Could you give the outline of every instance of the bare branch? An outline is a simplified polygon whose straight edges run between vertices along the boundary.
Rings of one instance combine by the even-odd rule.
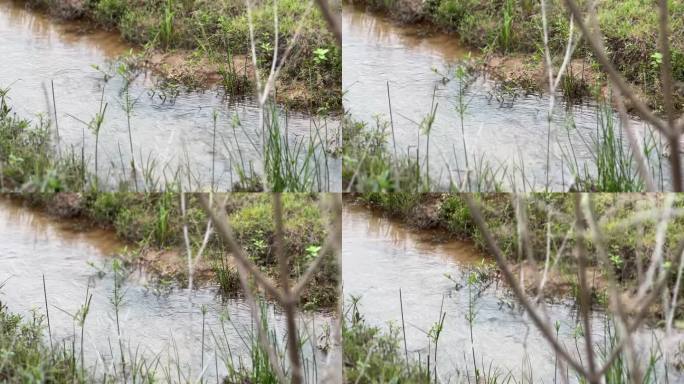
[[[504,255],[496,242],[483,217],[479,207],[474,201],[471,195],[466,193],[461,195],[468,204],[471,216],[481,233],[489,251],[494,257],[511,289],[529,315],[535,325],[543,335],[547,341],[559,355],[563,359],[577,372],[589,377],[588,373],[584,367],[575,359],[570,354],[556,339],[553,331],[537,312],[533,304],[528,298],[523,289],[516,280]]]
[[[339,19],[339,15],[337,15],[332,11],[330,6],[326,0],[315,0],[327,24],[329,29],[333,34],[339,46],[342,44],[342,39],[341,24]]]
[[[296,306],[296,302],[291,296],[289,283],[289,260],[284,248],[284,227],[283,223],[281,193],[272,193],[275,230],[275,250],[278,261],[280,278],[280,284],[286,301],[282,304],[285,310],[288,342],[288,354],[292,370],[292,384],[299,384],[303,381],[299,352],[297,336],[297,329],[295,316]]]

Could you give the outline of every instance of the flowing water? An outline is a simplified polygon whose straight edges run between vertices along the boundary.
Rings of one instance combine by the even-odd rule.
[[[119,251],[125,244],[118,243],[111,232],[100,230],[76,231],[69,226],[27,209],[3,198],[0,202],[0,282],[7,281],[0,291],[0,300],[10,311],[29,317],[32,310],[44,316],[45,304],[42,278],[44,274],[53,343],[69,347],[74,339],[78,355],[81,329],[72,318],[85,302],[87,292],[93,295],[85,323],[84,349],[86,365],[101,375],[108,369],[111,362],[120,359],[116,318],[113,302],[114,293],[114,274],[109,266],[109,256]],[[235,363],[239,357],[248,363],[250,336],[254,331],[251,313],[248,305],[241,299],[221,299],[214,288],[197,289],[192,292],[176,287],[161,289],[149,283],[144,271],[130,274],[122,284],[123,300],[119,313],[124,353],[130,365],[131,354],[146,358],[149,363],[157,356],[160,363],[158,375],[163,377],[163,369],[172,369],[172,382],[177,381],[176,366],[180,369],[183,380],[196,381],[202,370],[202,309],[206,308],[204,361],[206,367],[205,378],[215,377],[217,365],[219,375],[225,375],[229,347]],[[325,356],[315,347],[322,333],[321,329],[332,321],[330,316],[323,314],[306,314],[300,318],[300,332],[311,337],[304,345],[304,354],[308,368],[307,376],[312,382],[324,366]],[[279,341],[283,341],[285,329],[284,318],[279,309],[269,303],[265,310]],[[317,354],[316,363],[312,361],[313,353]]]
[[[129,180],[131,154],[124,89],[126,80],[117,74],[105,82],[103,73],[93,67],[106,68],[119,57],[133,49],[116,34],[101,31],[77,22],[57,22],[39,13],[28,11],[10,0],[0,0],[0,45],[2,49],[0,88],[10,87],[11,106],[23,117],[35,117],[40,113],[51,118],[54,114],[52,91],[53,81],[59,134],[62,150],[74,148],[79,155],[83,146],[92,169],[94,161],[95,136],[86,126],[98,112],[102,95],[107,107],[99,139],[98,174],[113,187],[122,179]],[[131,134],[137,170],[153,168],[154,178],[162,181],[173,180],[176,172],[181,168],[182,182],[208,189],[212,182],[212,165],[214,161],[215,185],[220,189],[228,189],[237,178],[236,167],[242,163],[248,170],[250,160],[259,170],[261,145],[258,107],[254,99],[227,95],[217,88],[205,91],[182,91],[177,95],[169,95],[154,85],[160,80],[144,72],[129,84],[129,94],[134,103],[131,119]],[[338,119],[309,116],[301,113],[286,112],[279,107],[281,130],[287,129],[290,143],[310,138],[317,142],[334,142],[339,128]],[[327,166],[320,160],[318,175],[312,189],[325,191],[340,191],[341,159],[329,157]],[[214,111],[217,115],[216,141],[214,141]],[[232,127],[236,117],[240,120],[242,127]]]
[[[343,66],[344,107],[355,119],[369,122],[372,127],[376,116],[381,115],[389,122],[388,83],[397,151],[414,157],[420,139],[420,156],[424,159],[426,151],[426,135],[418,138],[419,124],[430,112],[434,97],[437,109],[430,139],[430,173],[441,189],[448,188],[450,178],[457,182],[464,177],[465,162],[463,138],[460,116],[456,109],[459,81],[455,79],[444,83],[442,74],[453,74],[453,67],[468,55],[468,50],[459,43],[456,37],[438,34],[425,37],[419,27],[399,27],[379,16],[368,13],[351,6],[345,6],[342,14],[343,34],[343,62],[354,64]],[[503,179],[503,185],[510,185],[509,178],[513,174],[518,191],[524,187],[542,190],[547,184],[547,141],[551,143],[548,165],[548,185],[551,190],[567,190],[573,181],[570,164],[576,164],[581,170],[586,165],[591,165],[593,140],[597,137],[597,104],[569,104],[557,96],[550,134],[548,121],[549,95],[518,95],[514,102],[508,95],[502,103],[496,100],[496,83],[484,77],[479,77],[466,88],[465,100],[468,104],[464,118],[465,144],[468,155],[469,169],[474,170],[487,165],[501,174],[505,168],[509,176]],[[632,119],[632,126],[645,137],[650,131],[647,126],[636,119]],[[612,115],[617,125],[617,116]]]
[[[460,382],[454,378],[468,369],[472,377],[472,356],[469,325],[466,319],[471,301],[464,274],[484,258],[471,244],[456,241],[436,242],[434,232],[409,230],[362,207],[345,206],[343,214],[343,277],[346,301],[351,295],[360,297],[360,312],[370,324],[385,328],[391,323],[401,327],[402,316],[399,294],[401,288],[408,353],[417,360],[419,353],[424,363],[428,354],[428,332],[439,319],[441,310],[446,313],[443,332],[439,339],[438,360],[438,371],[443,382]],[[553,382],[555,358],[551,348],[507,291],[491,285],[474,302],[475,321],[472,327],[476,357],[479,367],[492,365],[506,373],[510,369],[518,380],[525,371],[534,375],[535,381]],[[559,338],[574,354],[576,329],[578,322],[576,310],[567,303],[559,302],[547,306],[550,319],[560,324]],[[638,350],[643,358],[662,341],[663,332],[643,328],[637,334]],[[603,344],[605,332],[605,315],[597,311],[592,316],[593,340]],[[670,382],[680,382],[684,377],[674,369],[670,369]],[[679,333],[667,341],[675,346],[684,342],[684,335]],[[583,338],[579,336],[578,347],[583,350]],[[459,283],[459,287],[445,275],[450,276]]]

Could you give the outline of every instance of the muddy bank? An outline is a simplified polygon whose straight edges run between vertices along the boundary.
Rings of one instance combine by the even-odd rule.
[[[10,194],[4,196],[19,205],[25,205],[39,212],[43,212],[77,230],[100,228],[121,244],[115,256],[130,266],[146,270],[157,283],[185,286],[188,280],[188,265],[183,236],[183,220],[180,208],[180,195],[170,193],[156,194],[113,193],[81,194]],[[237,240],[265,273],[278,282],[278,269],[273,254],[273,229],[269,194],[232,193],[228,199],[227,212]],[[284,196],[285,248],[290,255],[292,279],[304,272],[311,258],[310,251],[322,245],[326,235],[323,213],[318,205],[318,198],[310,195],[288,194]],[[194,268],[193,283],[202,286],[217,286],[221,292],[230,297],[240,293],[237,268],[222,242],[216,236],[212,236],[201,259]],[[338,301],[339,266],[333,257],[328,256],[305,290],[300,303],[307,310],[334,309]],[[187,213],[190,242],[201,245],[205,234],[207,218],[193,195],[189,194],[187,198],[188,209]]]
[[[449,195],[435,194],[424,194],[416,201],[409,200],[397,205],[396,201],[405,199],[406,196],[400,194],[398,199],[384,198],[377,195],[359,195],[347,197],[348,205],[362,207],[381,217],[386,217],[391,224],[405,227],[413,237],[425,243],[430,243],[440,248],[445,244],[456,244],[457,251],[448,252],[465,256],[468,263],[474,265],[481,263],[478,273],[487,279],[501,281],[503,277],[493,258],[488,255],[488,250],[477,230],[467,217],[449,218],[446,213]],[[554,270],[548,273],[544,296],[551,300],[572,299],[576,285],[576,276]],[[594,277],[589,285],[594,295],[594,300],[599,304],[605,304],[606,285],[604,273],[593,267],[589,273]],[[532,276],[539,271],[540,265],[533,265],[527,261],[519,262],[511,260],[511,268],[517,275]],[[535,293],[537,289],[533,281],[528,279],[525,283],[526,290],[531,293]]]
[[[547,87],[548,80],[545,74],[543,55],[539,54],[538,47],[542,40],[540,3],[520,4],[506,0],[488,2],[484,1],[448,0],[420,1],[406,0],[389,3],[375,0],[348,0],[347,3],[376,12],[404,25],[418,24],[435,33],[448,33],[474,49],[486,49],[484,68],[491,70],[501,79],[521,87],[542,90]],[[652,107],[661,110],[662,100],[658,63],[652,54],[657,51],[656,40],[656,8],[645,14],[637,4],[612,1],[598,6],[598,15],[611,61]],[[563,85],[571,96],[586,96],[604,87],[605,77],[600,71],[586,44],[582,41],[575,53],[574,62],[579,63],[568,69],[566,75],[574,80]],[[670,23],[674,78],[677,84],[674,95],[677,109],[684,109],[684,46],[682,42],[684,7],[677,4],[670,4]],[[569,24],[566,10],[560,1],[552,1],[548,3],[549,25],[549,39],[551,48],[558,56],[562,55],[566,43]]]
[[[153,284],[167,285],[171,284],[181,286],[187,285],[187,259],[180,247],[166,247],[152,239],[145,241],[146,234],[142,233],[140,237],[132,234],[141,230],[132,229],[131,234],[125,234],[117,231],[116,226],[106,217],[94,212],[92,202],[88,202],[88,198],[78,194],[61,193],[51,196],[8,194],[1,195],[4,204],[9,204],[11,208],[18,211],[26,210],[28,215],[34,215],[49,225],[55,225],[67,233],[80,234],[79,236],[97,240],[101,252],[111,258],[120,260],[127,268],[144,271]],[[198,260],[192,279],[199,288],[218,285],[215,271],[207,259]],[[235,265],[229,265],[230,270],[235,272]]]
[[[536,265],[530,264],[528,260],[520,262],[518,230],[515,203],[509,194],[475,194],[475,199],[480,204],[485,220],[500,248],[509,259],[513,269],[518,274],[528,276],[543,270],[547,246],[561,253],[555,255],[563,267],[551,271],[548,277],[548,285],[544,292],[551,298],[576,298],[578,284],[575,263],[571,255],[574,239],[570,232],[573,224],[574,194],[530,194],[525,196],[524,204],[527,223],[528,244],[533,251]],[[639,268],[640,263],[647,264],[656,243],[655,227],[648,225],[636,225],[625,227],[624,223],[651,209],[662,208],[664,194],[593,194],[592,199],[593,208],[602,232],[604,248],[609,250],[613,271],[608,271],[599,262],[594,239],[588,241],[590,260],[589,273],[592,277],[589,284],[594,302],[602,307],[608,305],[607,296],[609,273],[614,276],[622,290],[630,290],[636,287],[643,272]],[[488,250],[481,233],[470,217],[470,211],[464,199],[458,195],[442,194],[425,194],[417,195],[405,193],[385,194],[350,195],[346,200],[351,204],[360,204],[391,218],[411,228],[432,231],[435,240],[446,239],[456,239],[471,242],[479,252],[486,255]],[[678,265],[684,225],[684,219],[678,216],[671,219],[666,231],[664,251],[666,259],[673,265]],[[655,321],[663,316],[662,307],[658,303],[650,311]],[[528,278],[527,289],[534,294],[536,288]],[[500,273],[495,267],[490,270],[491,276],[498,277]],[[684,202],[678,197],[673,204],[680,208]],[[668,277],[674,283],[676,272]]]
[[[187,382],[189,378],[211,380],[227,377],[228,382],[251,381],[253,369],[258,360],[253,358],[259,351],[254,335],[255,325],[250,306],[241,297],[223,297],[215,286],[188,291],[175,283],[157,284],[147,270],[117,265],[111,257],[127,244],[118,241],[109,231],[92,228],[75,230],[70,222],[60,221],[2,199],[0,203],[0,286],[0,322],[4,325],[0,334],[0,350],[14,352],[4,355],[2,376],[12,382],[14,377],[41,379],[46,360],[12,364],[23,359],[25,353],[34,353],[42,342],[57,354],[64,348],[65,354],[74,357],[73,364],[84,382],[128,382],[132,376],[153,378],[167,382]],[[327,368],[325,347],[327,338],[323,329],[335,320],[330,315],[319,312],[298,316],[297,324],[302,333],[311,335],[311,339],[302,343],[303,359],[307,362],[306,375],[312,380]],[[262,311],[274,336],[272,342],[282,348],[286,331],[282,311],[278,306],[263,301]],[[25,348],[21,338],[7,340],[18,323],[4,320],[8,311],[19,314],[31,325],[32,349]],[[50,328],[45,324],[48,315]],[[66,382],[55,377],[56,382]]]
[[[250,95],[254,93],[254,70],[251,57],[245,5],[224,1],[190,5],[175,1],[156,3],[143,6],[134,1],[109,2],[76,0],[65,2],[37,0],[15,2],[38,10],[66,23],[77,22],[83,34],[96,33],[98,28],[115,31],[126,41],[140,48],[133,61],[138,66],[154,69],[170,81],[197,88],[205,88],[218,83],[233,93]],[[284,66],[277,84],[276,101],[291,108],[316,112],[320,108],[336,111],[341,108],[341,96],[339,84],[341,80],[339,50],[316,8],[309,14],[301,3],[289,2],[280,6],[279,54],[282,58],[288,44],[295,36],[297,22],[304,21],[297,47]],[[257,50],[257,65],[261,73],[268,73],[273,55],[273,14],[270,5],[260,4],[253,9]]]

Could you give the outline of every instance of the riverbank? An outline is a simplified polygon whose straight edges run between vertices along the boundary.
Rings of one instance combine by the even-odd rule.
[[[349,3],[382,14],[401,24],[420,24],[427,33],[446,33],[455,35],[466,45],[483,53],[480,62],[482,68],[507,85],[527,89],[544,90],[549,79],[545,74],[543,53],[539,47],[542,43],[542,26],[540,4],[536,2],[525,2],[518,4],[505,0],[491,2],[475,0],[442,0],[424,1],[406,0],[391,2],[372,0],[348,0]],[[605,37],[604,42],[613,63],[641,94],[650,105],[659,109],[662,105],[662,88],[660,84],[660,63],[657,53],[657,12],[655,8],[645,14],[639,1],[609,1],[598,6],[598,18]],[[565,95],[574,98],[605,93],[606,79],[585,43],[581,42],[566,73],[566,81],[562,82],[561,89]],[[560,63],[565,47],[570,24],[560,0],[549,1],[548,9],[549,25],[549,42],[556,66]],[[684,6],[672,2],[670,9],[673,73],[676,84],[684,84]],[[684,92],[678,86],[674,94],[678,110],[684,108]]]
[[[509,194],[475,194],[475,198],[480,203],[485,220],[503,253],[510,261],[513,271],[529,276],[544,268],[545,252],[548,246],[554,252],[549,262],[558,263],[558,268],[550,271],[544,295],[550,299],[570,297],[576,298],[579,291],[575,262],[572,256],[574,237],[570,231],[573,224],[574,194],[540,194],[526,196],[526,209],[528,244],[533,253],[536,265],[532,265],[526,260],[519,259],[518,252],[519,246],[517,220],[514,204]],[[607,306],[609,273],[613,275],[621,288],[627,291],[634,290],[642,277],[641,265],[646,265],[656,243],[654,223],[640,227],[636,226],[624,227],[624,221],[633,219],[636,211],[658,206],[663,203],[663,195],[652,195],[647,200],[643,194],[593,194],[594,211],[603,232],[603,243],[608,251],[613,270],[608,272],[599,263],[594,240],[588,239],[589,257],[588,271],[593,279],[588,283],[595,305]],[[488,250],[482,235],[472,219],[465,200],[457,194],[368,193],[346,196],[347,203],[363,205],[413,228],[434,230],[436,239],[453,238],[471,242],[485,255]],[[676,278],[678,255],[681,246],[684,221],[680,216],[671,219],[666,231],[664,253],[672,272],[669,277],[673,283]],[[498,278],[501,274],[492,259],[486,271],[489,276]],[[664,315],[659,305],[654,305],[651,312],[657,320]],[[528,278],[526,289],[532,293],[537,289]],[[679,197],[675,202],[675,208],[681,207],[684,203]]]
[[[161,194],[108,193],[74,193],[5,195],[14,200],[62,220],[66,220],[77,229],[99,227],[109,230],[126,245],[116,256],[130,266],[142,267],[160,282],[187,285],[188,267],[183,236],[183,221],[179,194],[169,192]],[[278,281],[278,266],[273,254],[274,229],[271,217],[271,197],[265,194],[233,193],[228,196],[227,213],[237,239],[265,274]],[[292,278],[300,276],[325,239],[326,227],[316,196],[305,194],[284,194],[283,198],[285,230],[285,248],[290,255]],[[240,288],[236,267],[222,242],[213,236],[206,246],[202,260],[197,263],[193,277],[196,285],[218,285],[225,295],[238,295]],[[300,302],[301,307],[308,310],[329,310],[334,308],[338,300],[339,268],[332,257],[328,256],[305,290]],[[196,248],[202,243],[208,219],[195,197],[190,193],[187,197],[187,222],[190,240]]]
[[[82,34],[96,28],[118,31],[124,40],[138,48],[124,59],[132,69],[151,69],[169,81],[192,88],[204,88],[220,83],[228,92],[238,94],[254,93],[254,66],[251,56],[247,10],[245,4],[226,1],[193,3],[191,7],[182,2],[170,0],[141,5],[137,2],[125,0],[108,1],[90,0],[77,0],[62,2],[47,0],[17,1],[65,22],[77,20],[89,23],[90,27],[82,28]],[[306,4],[294,0],[278,3],[278,61],[282,58],[288,45],[297,36],[298,26],[302,25],[295,48],[289,56],[276,84],[275,101],[293,109],[317,112],[322,109],[335,112],[341,110],[341,53],[317,8],[307,12]],[[256,44],[257,67],[262,75],[270,70],[274,54],[274,11],[272,5],[265,3],[255,4],[252,14]]]

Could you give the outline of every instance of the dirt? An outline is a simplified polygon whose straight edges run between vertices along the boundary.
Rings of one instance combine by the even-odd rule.
[[[381,10],[391,13],[392,18],[402,23],[414,23],[422,21],[426,15],[424,9],[424,0],[396,0],[391,3],[391,6],[384,6],[388,9]],[[369,5],[369,2],[362,0],[349,0],[349,3],[355,6],[361,7],[365,7]]]
[[[76,218],[80,216],[83,211],[83,200],[81,194],[71,193],[65,193],[61,194],[56,194],[49,205],[46,207],[48,214],[62,218]]]
[[[149,248],[141,249],[137,254],[131,255],[124,255],[125,261],[132,264],[137,267],[141,267],[147,272],[159,279],[167,280],[171,279],[179,281],[186,282],[188,278],[188,262],[185,253],[177,249],[154,249]],[[193,280],[195,284],[204,285],[209,283],[215,281],[215,273],[205,258],[196,262],[194,267]]]
[[[361,204],[368,208],[384,214],[388,214],[400,218],[402,224],[413,228],[422,230],[433,229],[440,229],[442,223],[439,217],[439,209],[445,195],[438,193],[423,193],[419,203],[414,205],[409,213],[403,212],[398,212],[390,213],[381,208],[374,205],[365,203],[361,200],[360,196],[352,194],[345,194],[345,203],[354,204]]]
[[[222,66],[206,57],[200,57],[192,51],[186,50],[178,50],[166,52],[156,50],[148,53],[144,53],[133,61],[134,66],[150,70],[171,81],[193,87],[207,87],[221,83],[223,79],[221,72]],[[231,59],[233,67],[239,76],[249,79],[254,79],[254,69],[249,60],[244,56],[236,56]]]
[[[483,65],[483,70],[495,79],[502,82],[512,84],[526,90],[540,90],[548,91],[549,87],[548,72],[545,64],[529,56],[514,54],[509,56],[493,55],[486,59]],[[592,67],[585,61],[581,59],[573,59],[567,67],[565,75],[571,77],[574,83],[584,91],[576,96],[586,96],[593,85],[600,83],[602,78],[601,74]],[[557,76],[557,72],[554,72],[554,76]],[[558,70],[557,66],[554,71]]]
[[[86,0],[64,0],[57,2],[57,6],[51,10],[55,15],[61,18],[66,19],[74,19],[79,18],[85,13],[86,7]]]
[[[135,244],[130,244],[117,240],[110,243],[121,243],[123,251],[119,250],[113,252],[112,256],[119,257],[130,266],[142,269],[158,280],[173,280],[186,283],[188,276],[187,258],[184,250],[175,248],[159,249],[151,247],[139,247]],[[60,222],[64,228],[78,232],[86,232],[94,230],[103,231],[106,236],[99,234],[109,240],[118,237],[112,229],[84,216],[84,196],[78,193],[59,193],[50,197],[48,201],[29,195],[6,195],[19,204],[26,204],[46,213]],[[193,278],[198,286],[214,283],[216,279],[216,275],[206,257],[195,263]]]
[[[562,297],[567,297],[573,294],[573,290],[577,285],[577,277],[573,274],[564,273],[555,269],[549,268],[544,286],[544,296],[551,298]],[[519,278],[523,277],[523,284],[526,291],[531,294],[537,294],[540,282],[544,272],[544,264],[532,264],[525,260],[524,262],[512,265],[512,270],[515,276]],[[595,294],[606,291],[608,284],[606,278],[600,269],[596,267],[587,267],[588,285],[591,291]]]
[[[441,195],[437,194],[426,194],[421,204],[415,206],[410,216],[410,220],[409,224],[418,228],[427,229],[433,229],[439,227],[441,221],[439,217],[439,210],[443,199]]]
[[[201,57],[195,51],[185,50],[164,51],[156,50],[134,57],[130,63],[135,67],[149,70],[172,82],[195,88],[208,88],[218,85],[223,85],[224,78],[221,69],[227,69],[226,63],[229,58],[222,58],[213,60],[205,56]],[[276,82],[275,100],[279,103],[295,109],[306,109],[309,105],[317,105],[316,95],[311,92],[303,82],[297,81],[283,81],[279,78]],[[255,71],[251,57],[247,55],[234,55],[230,58],[242,92],[252,92],[255,81]],[[266,73],[260,73],[261,77],[265,77]]]

